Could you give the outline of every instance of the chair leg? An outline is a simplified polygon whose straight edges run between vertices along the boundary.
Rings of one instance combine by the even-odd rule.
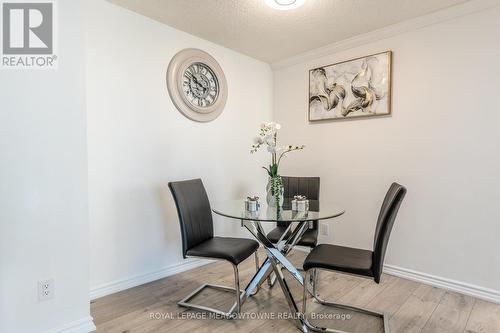
[[[239,274],[238,267],[235,265],[233,265],[234,271],[235,280],[235,284],[236,304],[236,313],[238,313],[239,314],[241,310],[241,294],[239,282]]]
[[[228,319],[233,319],[240,313],[241,309],[241,298],[245,291],[240,290],[239,275],[238,267],[234,264],[233,266],[235,282],[235,288],[225,286],[209,284],[204,284],[192,292],[176,304],[183,307],[205,311],[213,313],[223,318]],[[216,290],[227,291],[234,291],[236,295],[236,300],[227,313],[223,311],[218,309],[193,303],[189,303],[189,300],[193,298],[206,288],[211,288]]]
[[[255,260],[256,272],[258,272],[260,268],[258,253],[258,251],[255,251],[254,254]],[[256,295],[260,289],[260,285],[258,285],[255,289],[251,295],[252,296]]]
[[[255,251],[255,259],[256,271],[257,273],[260,268],[259,262],[258,251]]]
[[[305,275],[303,293],[303,312],[304,320],[308,328],[313,331],[318,332],[343,333],[349,333],[347,332],[324,327],[316,326],[310,323],[307,318],[306,305],[307,307],[307,299],[309,294],[308,289],[308,282],[312,282],[312,295],[315,300],[322,305],[334,307],[342,309],[349,310],[383,319],[384,333],[389,333],[388,317],[386,314],[362,308],[331,302],[326,301],[320,298],[317,293],[317,279],[319,271],[318,269],[307,270]]]
[[[311,278],[311,282],[313,291],[313,295],[317,296],[317,283],[319,275],[319,270],[315,269],[314,268]]]
[[[269,275],[267,279],[268,286],[271,287],[274,285],[273,278],[273,273]]]
[[[273,272],[272,274],[271,272],[267,278],[267,283],[269,287],[273,287],[274,283],[275,283],[276,277]]]
[[[307,300],[309,293],[307,292],[308,290],[308,284],[307,286],[309,275],[309,271],[306,271],[305,273],[303,289],[303,307],[302,312],[304,316],[305,317],[306,317],[307,311],[306,306],[307,308]]]

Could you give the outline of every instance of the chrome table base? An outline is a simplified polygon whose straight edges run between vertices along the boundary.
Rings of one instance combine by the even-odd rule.
[[[282,238],[278,243],[278,248],[268,239],[259,221],[242,221],[242,223],[265,249],[267,257],[262,265],[245,289],[245,291],[241,296],[241,305],[245,302],[270,275],[274,272],[287,301],[291,312],[294,316],[293,319],[297,327],[303,332],[309,332],[308,327],[297,305],[288,285],[287,280],[283,274],[282,269],[286,269],[302,286],[305,280],[301,274],[286,257],[286,256],[296,244],[307,229],[308,225],[308,221],[299,222],[286,240]],[[287,229],[283,235],[287,235],[292,226],[291,222]]]
[[[384,319],[384,332],[389,333],[388,319],[386,315],[369,310],[325,301],[319,298],[316,291],[317,269],[314,273],[306,272],[305,279],[301,274],[286,257],[301,238],[309,226],[308,221],[290,223],[283,235],[276,246],[268,239],[259,221],[251,221],[243,220],[242,225],[248,229],[259,243],[264,247],[267,257],[259,268],[257,255],[256,258],[256,265],[258,269],[244,291],[240,291],[238,299],[227,312],[205,306],[190,303],[188,302],[205,288],[212,288],[227,291],[234,291],[239,290],[239,281],[238,268],[233,265],[235,276],[235,288],[207,284],[203,285],[181,300],[178,304],[185,307],[213,312],[223,318],[232,319],[240,312],[241,307],[248,298],[256,294],[263,283],[275,278],[278,282],[288,303],[295,325],[303,332],[313,331],[317,332],[348,333],[343,331],[313,325],[306,319],[306,303],[308,294],[312,295],[317,302],[326,306],[332,306],[378,317]],[[303,307],[302,312],[298,307],[289,287],[287,280],[283,273],[283,269],[287,270],[296,281],[304,287]],[[294,223],[298,224],[287,239],[283,239],[290,231]]]
[[[373,316],[384,319],[384,332],[389,333],[388,317],[382,313],[360,308],[325,301],[319,298],[316,291],[316,283],[319,271],[315,269],[313,274],[306,272],[305,278],[301,274],[286,257],[304,234],[308,227],[308,222],[299,222],[286,241],[283,236],[288,234],[292,226],[292,222],[288,227],[279,241],[276,248],[266,235],[259,221],[242,221],[242,223],[264,247],[268,257],[247,286],[242,296],[241,304],[254,293],[254,289],[259,287],[266,279],[270,279],[273,272],[284,294],[290,309],[291,313],[295,315],[293,319],[297,327],[303,332],[308,332],[313,331],[317,332],[348,333],[343,331],[313,325],[307,320],[306,311],[307,294],[311,294],[318,303],[327,306],[332,306]],[[300,311],[291,292],[286,279],[283,273],[282,269],[286,269],[304,288],[303,305],[302,311]]]

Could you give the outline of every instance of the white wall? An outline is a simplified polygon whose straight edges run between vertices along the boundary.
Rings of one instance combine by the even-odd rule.
[[[11,333],[57,331],[69,325],[82,332],[90,330],[93,325],[89,316],[89,299],[87,193],[87,176],[84,57],[82,1],[58,1],[58,19],[59,68],[55,70],[4,70],[0,72],[0,234],[0,332]],[[37,281],[51,278],[55,279],[55,299],[37,302]]]
[[[500,264],[498,260],[500,227],[500,181],[499,130],[500,114],[497,99],[500,82],[500,47],[497,40],[500,27],[500,8],[492,9],[367,44],[323,57],[278,69],[274,73],[274,95],[275,117],[284,127],[282,139],[307,146],[304,152],[291,155],[284,165],[284,174],[311,175],[322,176],[322,198],[337,202],[345,208],[347,213],[332,223],[332,235],[322,241],[371,249],[378,210],[386,190],[393,180],[408,186],[408,193],[395,225],[388,251],[386,263],[500,291]],[[307,123],[308,69],[390,49],[393,50],[393,116],[360,120],[314,123]]]
[[[260,166],[266,163],[266,155],[250,156],[247,150],[260,121],[272,118],[273,77],[268,65],[173,29],[100,0],[88,0],[87,47],[85,54],[81,1],[59,2],[59,69],[52,71],[1,71],[0,76],[0,135],[1,167],[0,210],[0,333],[58,331],[72,326],[81,332],[91,329],[89,313],[86,126],[88,120],[89,205],[91,234],[91,290],[131,277],[154,272],[181,262],[179,229],[175,209],[165,185],[170,181],[201,176],[213,201],[264,191],[265,175]],[[377,211],[388,184],[396,179],[410,189],[393,232],[387,258],[387,263],[495,289],[500,291],[498,253],[500,181],[495,176],[500,168],[498,125],[500,118],[495,100],[500,82],[500,51],[496,35],[500,28],[500,12],[497,8],[327,56],[276,71],[274,87],[275,118],[284,125],[282,140],[307,145],[306,151],[290,155],[284,165],[284,174],[318,175],[322,177],[322,196],[345,206],[347,214],[334,222],[333,236],[322,241],[370,248]],[[311,124],[306,122],[308,74],[310,68],[388,49],[394,50],[393,117]],[[199,47],[209,52],[221,63],[229,83],[230,94],[224,114],[212,123],[198,124],[187,119],[177,112],[166,92],[165,75],[169,60],[177,51],[187,47]],[[55,299],[37,302],[37,280],[55,278]],[[216,234],[248,236],[236,223],[216,218]],[[85,116],[85,87],[88,109]]]
[[[121,281],[158,271],[182,261],[180,236],[177,215],[166,183],[170,181],[202,177],[211,201],[244,196],[251,193],[263,193],[265,185],[265,171],[259,167],[266,164],[265,154],[255,156],[249,155],[249,148],[261,122],[272,118],[272,71],[268,65],[164,25],[101,0],[91,0],[89,4],[91,13],[88,21],[87,82],[89,177],[89,204],[91,236],[91,288],[98,294]],[[228,81],[229,95],[225,110],[219,118],[209,123],[196,123],[186,118],[176,110],[167,92],[165,78],[168,63],[175,53],[189,47],[201,48],[214,56],[222,66]],[[248,236],[235,221],[216,219],[216,234]]]

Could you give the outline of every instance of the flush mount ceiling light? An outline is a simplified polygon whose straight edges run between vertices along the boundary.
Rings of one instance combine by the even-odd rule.
[[[270,7],[274,9],[283,10],[289,10],[297,8],[301,6],[305,3],[305,0],[265,0],[265,3]]]

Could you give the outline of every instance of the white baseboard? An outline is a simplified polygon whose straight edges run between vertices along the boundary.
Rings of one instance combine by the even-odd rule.
[[[90,316],[85,317],[66,324],[60,326],[56,328],[44,331],[44,333],[87,333],[95,331],[96,327],[93,322],[93,318]]]
[[[147,283],[179,273],[195,268],[211,263],[211,260],[195,259],[188,259],[176,264],[172,265],[159,270],[140,275],[134,276],[129,278],[118,280],[97,286],[91,289],[90,294],[90,299],[92,300],[118,292]]]
[[[463,282],[437,276],[391,265],[384,265],[384,273],[400,277],[433,286],[449,290],[499,304],[500,304],[500,291],[495,290]]]

